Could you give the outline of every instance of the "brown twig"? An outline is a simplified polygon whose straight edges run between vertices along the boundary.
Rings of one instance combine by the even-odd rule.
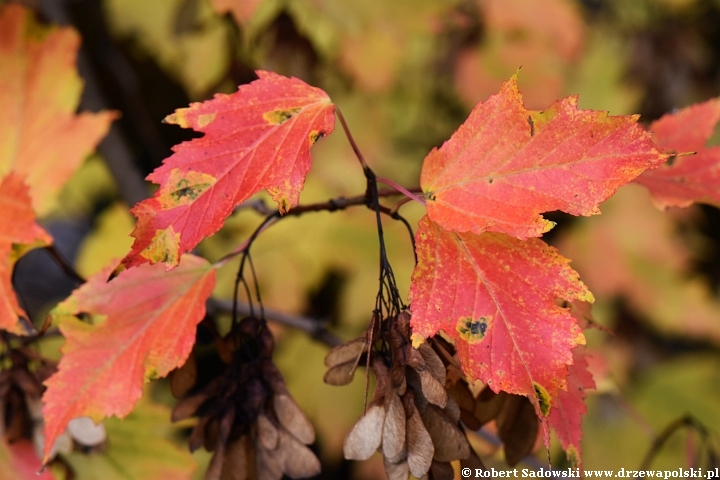
[[[273,224],[282,218],[297,216],[307,213],[314,212],[332,212],[344,210],[351,207],[358,206],[366,206],[375,209],[368,204],[368,200],[366,194],[347,198],[343,197],[336,198],[323,202],[305,205],[299,205],[290,209],[282,216],[278,210],[270,210],[265,219],[252,235],[244,242],[234,250],[216,261],[214,265],[219,268],[224,265],[233,258],[244,253],[259,234]],[[414,237],[412,229],[407,221],[396,212],[385,206],[379,204],[378,208],[380,212],[396,220],[403,222],[406,227],[409,231],[414,250]],[[400,195],[402,194],[394,189],[384,189],[377,192],[377,197],[386,197]],[[264,211],[264,202],[254,203],[247,204],[247,208],[251,208],[260,213]]]

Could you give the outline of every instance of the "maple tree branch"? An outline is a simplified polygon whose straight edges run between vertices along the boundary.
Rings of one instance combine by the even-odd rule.
[[[274,210],[272,208],[268,207],[264,200],[260,198],[261,199],[256,199],[248,200],[239,204],[234,208],[233,213],[237,212],[244,209],[251,209],[262,215],[266,216],[272,214]]]
[[[358,147],[341,112],[338,106],[336,105],[334,110],[340,122],[346,136],[353,150],[361,165],[364,170],[369,168],[369,167]]]
[[[264,319],[266,312],[261,300],[259,286],[252,261],[249,255],[250,248],[260,233],[277,221],[284,217],[299,216],[305,213],[324,211],[332,212],[345,209],[352,206],[364,205],[375,211],[378,224],[378,232],[380,243],[380,286],[376,302],[376,312],[381,312],[384,307],[388,315],[396,314],[405,307],[401,299],[386,252],[380,214],[384,214],[402,222],[408,230],[415,258],[417,264],[417,255],[415,251],[414,234],[408,221],[397,212],[379,203],[379,197],[399,194],[396,190],[378,190],[374,174],[369,168],[364,169],[368,184],[368,190],[365,195],[348,198],[341,197],[318,203],[293,207],[283,215],[278,209],[267,216],[240,247],[215,262],[216,267],[222,266],[235,256],[243,254],[234,285],[232,317],[233,327],[237,322],[240,313],[238,298],[240,283],[244,285],[248,301],[249,314],[254,316],[254,310],[250,288],[244,277],[245,260],[249,261],[253,276],[255,288],[255,293],[260,309],[260,318]],[[389,299],[385,298],[384,292],[386,287],[389,294]]]
[[[339,197],[323,202],[305,205],[299,205],[290,209],[282,216],[278,210],[269,210],[263,201],[249,201],[241,204],[235,209],[250,208],[266,216],[258,228],[247,240],[234,250],[217,260],[214,265],[218,268],[225,265],[231,259],[243,253],[261,232],[280,219],[312,212],[332,212],[344,210],[350,207],[359,206],[366,206],[371,209],[375,209],[372,205],[368,205],[368,196],[365,194],[352,197]],[[379,205],[380,212],[396,220],[403,222],[408,229],[414,248],[414,235],[410,225],[405,218],[384,205]],[[396,196],[402,193],[394,189],[382,189],[377,192],[378,197]]]
[[[341,339],[326,329],[326,322],[304,316],[290,314],[276,310],[265,308],[265,315],[267,319],[276,323],[303,331],[313,338],[331,347],[337,346],[342,343]],[[208,311],[215,313],[219,312],[226,313],[233,313],[233,300],[224,300],[210,299],[208,302]],[[236,309],[237,313],[241,315],[252,315],[252,306],[241,302],[237,302]]]

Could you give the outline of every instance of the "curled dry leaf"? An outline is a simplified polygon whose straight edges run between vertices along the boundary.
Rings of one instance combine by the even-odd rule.
[[[367,460],[377,450],[381,443],[383,428],[385,417],[385,409],[380,405],[377,404],[370,407],[365,414],[358,421],[350,432],[345,440],[343,450],[346,459],[355,460]]]

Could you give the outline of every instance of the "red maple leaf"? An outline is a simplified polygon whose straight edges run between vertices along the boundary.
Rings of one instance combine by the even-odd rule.
[[[410,294],[414,344],[442,330],[455,341],[465,373],[474,380],[479,379],[497,392],[501,390],[538,399],[539,412],[546,414],[552,400],[566,384],[567,366],[572,364],[572,349],[586,342],[581,330],[568,309],[557,306],[556,299],[593,301],[592,295],[557,250],[538,239],[521,241],[507,235],[487,232],[483,234],[448,232],[426,216],[421,220],[416,236],[418,263],[412,275]]]
[[[720,118],[720,99],[714,99],[706,102],[693,105],[673,114],[667,114],[650,125],[656,143],[670,153],[698,152],[697,154],[674,157],[671,163],[644,173],[635,180],[649,189],[656,205],[662,209],[675,206],[686,207],[695,202],[707,203],[720,207],[720,147],[705,148],[705,144],[712,135]]]
[[[46,381],[47,389],[43,397],[45,425],[45,462],[57,436],[62,433],[71,419],[87,415],[97,422],[105,416],[126,416],[141,397],[144,380],[167,376],[170,371],[184,363],[195,341],[196,326],[205,315],[205,303],[215,284],[215,269],[204,259],[187,254],[178,268],[168,273],[161,265],[144,265],[124,271],[109,283],[105,283],[111,269],[107,268],[92,277],[54,310],[53,315],[66,339],[57,373]],[[84,323],[73,316],[80,313],[90,314],[93,321],[103,321],[98,325]]]
[[[659,153],[650,140],[650,134],[637,124],[637,116],[608,116],[606,112],[577,110],[577,97],[570,97],[555,103],[542,112],[525,109],[514,77],[503,85],[500,93],[477,105],[466,121],[441,148],[430,152],[424,162],[421,177],[421,185],[426,198],[429,218],[448,230],[481,234],[485,230],[509,234],[518,238],[536,237],[552,228],[552,224],[539,215],[544,212],[559,210],[575,215],[590,215],[599,213],[598,204],[608,198],[620,186],[632,180],[646,169],[662,162],[666,156]]]
[[[176,265],[181,255],[195,247],[201,240],[219,230],[236,205],[263,189],[267,190],[283,212],[296,205],[311,162],[309,149],[318,139],[331,133],[334,128],[334,107],[326,93],[295,78],[288,78],[269,72],[257,71],[260,79],[241,87],[232,95],[218,94],[211,100],[178,110],[166,118],[167,122],[205,132],[205,136],[174,147],[174,154],[147,178],[160,186],[154,197],[137,204],[132,211],[138,219],[132,251],[122,262],[127,267],[147,262],[164,262],[171,266]]]
[[[35,222],[35,214],[32,208],[28,187],[25,183],[22,175],[12,172],[0,182],[0,243],[0,328],[18,334],[26,333],[18,322],[18,317],[26,317],[26,313],[20,306],[13,290],[11,278],[14,264],[23,253],[33,247],[52,243],[52,238]]]
[[[585,347],[578,347],[573,352],[573,363],[568,369],[567,390],[560,391],[548,417],[549,425],[558,435],[561,444],[567,455],[568,459],[573,466],[581,466],[582,416],[588,412],[584,401],[586,396],[585,391],[596,387],[592,374],[588,370],[588,365]]]

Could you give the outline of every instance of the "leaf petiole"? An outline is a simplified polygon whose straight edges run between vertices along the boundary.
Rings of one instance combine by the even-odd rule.
[[[379,182],[389,186],[401,193],[410,199],[414,200],[424,205],[426,204],[425,199],[419,196],[411,191],[400,185],[396,183],[391,180],[381,177],[376,177],[376,180]]]
[[[351,146],[363,169],[369,169],[369,167],[358,147],[340,110],[339,107],[335,104],[335,112],[337,117],[340,122],[346,136]]]

